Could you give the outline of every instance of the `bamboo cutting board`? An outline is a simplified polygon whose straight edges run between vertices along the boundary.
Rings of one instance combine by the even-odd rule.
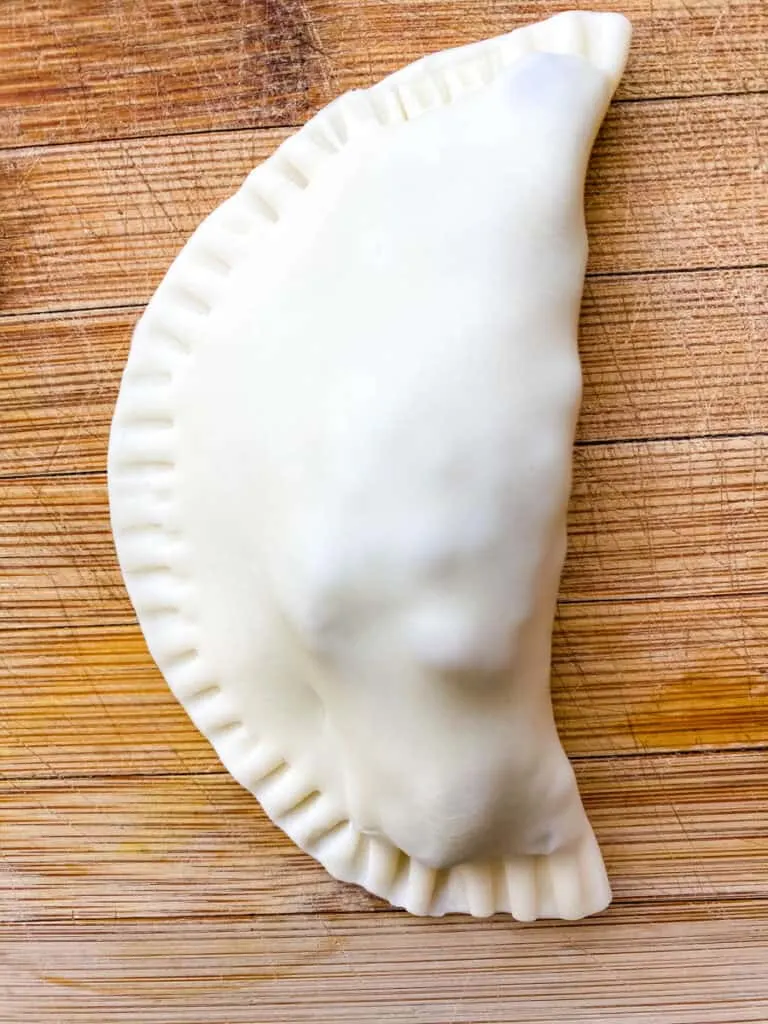
[[[768,7],[763,0],[623,0],[636,29],[629,69],[595,148],[586,194],[592,250],[580,332],[585,379],[570,520],[570,547],[555,636],[553,685],[558,722],[609,865],[617,901],[605,915],[577,924],[412,919],[333,879],[269,825],[254,800],[231,781],[173,700],[146,653],[116,568],[107,521],[104,464],[108,425],[132,325],[170,259],[192,229],[290,130],[344,88],[364,86],[424,52],[512,29],[563,8],[551,0],[158,0],[2,0],[0,18],[0,1023],[247,1024],[317,1022],[732,1024],[768,1021]]]

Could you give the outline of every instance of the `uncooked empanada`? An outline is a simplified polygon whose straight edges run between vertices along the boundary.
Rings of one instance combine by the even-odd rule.
[[[122,570],[151,651],[176,695],[234,777],[258,797],[269,816],[331,872],[417,914],[507,912],[524,921],[543,916],[574,918],[602,909],[611,898],[602,860],[553,722],[549,692],[550,636],[565,545],[572,442],[580,394],[577,324],[587,247],[581,196],[590,147],[626,60],[629,22],[615,14],[566,13],[506,36],[428,57],[367,90],[343,95],[296,133],[202,224],[174,262],[136,329],[113,423],[108,461],[112,522]]]

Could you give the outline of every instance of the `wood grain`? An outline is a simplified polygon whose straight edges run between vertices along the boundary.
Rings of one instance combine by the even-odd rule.
[[[191,723],[153,664],[138,626],[97,626],[84,628],[22,629],[3,636],[0,675],[0,778],[25,777],[56,778],[94,774],[196,773],[221,770],[220,764],[209,744]]]
[[[133,613],[119,575],[110,530],[104,474],[94,478],[22,480],[0,481],[0,631],[16,627],[25,628],[41,623],[74,625],[84,623],[134,622]]]
[[[0,305],[8,312],[93,308],[146,302],[172,258],[202,218],[238,187],[244,176],[288,134],[285,130],[262,130],[0,152],[0,266]],[[768,94],[622,105],[610,110],[594,151],[587,188],[587,218],[591,241],[590,272],[603,274],[678,269],[736,267],[768,263],[768,243],[763,225],[768,221],[768,192],[762,185],[763,142],[768,128]]]
[[[36,1022],[99,1024],[106,1020],[131,1024],[264,1024],[268,1022],[388,1024],[566,1024],[763,1024],[768,992],[768,975],[764,969],[768,901],[730,903],[714,901],[701,904],[612,908],[605,916],[578,925],[548,924],[520,927],[506,921],[416,920],[392,912],[369,915],[318,912],[292,917],[244,917],[232,920],[188,920],[96,922],[0,926],[0,983],[12,1005],[34,1005]],[[0,1007],[0,1022],[13,1021]]]
[[[768,32],[768,12],[759,0],[731,0],[725,5],[716,0],[624,0],[620,4],[600,0],[583,5],[591,10],[620,10],[632,21],[634,36],[627,69],[617,94],[617,100],[757,91],[768,85],[762,42]],[[468,0],[362,0],[344,0],[311,2],[306,6],[313,14],[324,56],[329,60],[335,89],[368,85],[400,65],[427,52],[503,32],[569,8],[568,4],[546,0],[521,0],[515,4],[494,0],[481,4]]]
[[[688,599],[560,603],[553,639],[553,698],[558,727],[568,752],[576,756],[632,754],[647,751],[764,746],[768,741],[768,609],[765,597],[726,596]]]
[[[6,921],[165,917],[368,910],[385,905],[360,889],[333,881],[318,863],[298,850],[266,817],[255,800],[224,773],[158,777],[0,782],[3,810],[3,857],[0,863],[0,916]],[[766,753],[734,751],[725,759],[719,754],[661,755],[580,761],[576,765],[581,792],[602,846],[617,901],[716,900],[730,898],[768,898],[764,820],[768,805]]]
[[[189,0],[114,0],[108,5],[78,0],[6,0],[0,7],[0,60],[4,69],[0,89],[0,146],[53,143],[297,123],[345,89],[367,85],[403,64],[431,51],[503,32],[564,9],[555,0],[528,0],[512,5],[496,0],[480,4],[459,0],[278,0],[219,0],[214,6]],[[768,88],[768,78],[760,43],[768,28],[768,14],[762,0],[695,0],[624,0],[620,9],[634,21],[635,37],[631,60],[618,96],[634,98],[751,91]],[[590,7],[610,10],[616,5],[602,1]]]
[[[768,550],[765,545],[768,511],[768,437],[754,437],[608,445],[576,449],[569,519],[569,553],[561,584],[561,595],[567,600],[728,593],[732,594],[765,593],[768,582]]]
[[[636,442],[576,448],[569,522],[569,552],[560,593],[565,601],[730,594],[765,594],[768,577],[768,549],[765,544],[768,515],[768,437],[704,439],[685,441]],[[0,585],[0,630],[63,623],[70,625],[132,622],[133,616],[116,565],[109,523],[104,476],[0,480]]]
[[[635,438],[692,437],[721,433],[748,434],[768,431],[768,303],[768,268],[742,270],[594,278],[586,281],[580,329],[580,348],[584,380],[584,391],[577,434],[578,442],[589,442]]]
[[[296,20],[282,16],[282,7],[259,0],[248,5],[222,1],[211,7],[191,0],[169,0],[100,4],[78,0],[40,0],[32,5],[22,0],[7,0],[0,8],[0,59],[4,64],[1,98],[7,100],[0,128],[1,145],[63,142],[93,138],[236,127],[249,123],[286,123],[307,113],[303,95],[311,81],[312,53]]]
[[[683,600],[561,604],[555,629],[553,657],[553,696],[559,731],[569,754],[578,757],[631,755],[643,752],[768,747],[768,608],[764,597],[726,597]],[[0,778],[136,775],[217,772],[221,766],[207,742],[190,723],[153,664],[137,626],[120,626],[19,630],[3,636],[0,678]]]
[[[46,475],[105,469],[108,433],[122,371],[127,355],[131,332],[138,315],[136,310],[85,315],[45,315],[28,318],[0,317],[0,377],[3,399],[0,405],[0,435],[4,440],[0,453],[0,477]]]
[[[597,278],[588,280],[582,311],[580,345],[585,383],[578,433],[579,442],[593,442],[620,439],[768,432],[768,305],[768,268],[727,271]],[[48,315],[0,318],[0,370],[4,399],[0,407],[0,433],[6,440],[0,452],[0,477],[103,470],[108,429],[132,329],[140,311],[132,309],[104,313]]]
[[[6,0],[0,6],[0,1024],[124,1021],[128,1024],[247,1024],[353,1021],[357,1024],[763,1024],[768,1018],[768,571],[767,274],[768,5],[762,0],[623,0],[636,29],[630,64],[593,155],[586,192],[591,251],[581,330],[585,383],[571,514],[571,547],[554,639],[553,688],[557,718],[608,861],[618,901],[606,914],[578,925],[516,926],[508,921],[414,920],[331,878],[269,823],[254,800],[231,781],[152,667],[117,572],[108,525],[103,470],[107,429],[133,320],[191,229],[305,117],[343,89],[364,85],[427,51],[503,31],[563,9],[555,0],[164,0]]]

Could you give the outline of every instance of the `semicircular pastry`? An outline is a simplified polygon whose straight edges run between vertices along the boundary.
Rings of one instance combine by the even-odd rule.
[[[111,514],[119,560],[148,645],[171,688],[234,777],[257,796],[269,816],[334,875],[419,914],[508,912],[518,919],[576,918],[603,908],[611,896],[601,856],[554,726],[549,693],[550,637],[565,544],[572,444],[580,394],[577,324],[587,250],[582,195],[589,150],[626,60],[630,28],[621,15],[570,12],[495,39],[427,57],[367,90],[344,94],[295,134],[199,227],[171,267],[136,328],[114,418],[108,455]]]

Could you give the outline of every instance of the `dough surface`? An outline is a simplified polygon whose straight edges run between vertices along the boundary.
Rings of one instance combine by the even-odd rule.
[[[565,547],[572,446],[581,388],[577,328],[587,249],[582,193],[589,151],[625,62],[631,29],[621,15],[570,12],[499,38],[427,57],[364,91],[343,95],[282,145],[194,234],[170,269],[136,328],[113,422],[109,456],[109,489],[114,536],[126,584],[153,656],[172,689],[234,777],[256,795],[271,818],[331,872],[415,913],[577,918],[604,908],[611,898],[603,862],[553,721],[549,691],[551,630]]]

